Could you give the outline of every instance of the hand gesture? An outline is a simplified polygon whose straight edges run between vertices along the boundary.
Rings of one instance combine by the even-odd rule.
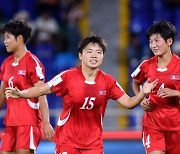
[[[168,97],[172,97],[177,96],[175,94],[175,90],[168,88],[162,88],[158,90],[157,93],[159,96],[163,98]]]
[[[154,108],[150,102],[149,102],[147,98],[144,98],[142,102],[141,103],[141,107],[144,111],[149,112],[153,110]]]
[[[158,79],[154,80],[153,82],[149,82],[149,80],[147,80],[144,84],[142,88],[142,90],[144,94],[148,94],[151,93],[154,88],[157,84],[158,83]]]
[[[14,98],[19,98],[21,96],[21,92],[17,87],[15,88],[9,87],[7,88],[6,89],[5,93],[7,100],[9,97]]]

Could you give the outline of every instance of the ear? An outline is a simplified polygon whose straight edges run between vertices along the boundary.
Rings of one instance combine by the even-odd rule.
[[[23,37],[24,36],[21,35],[17,36],[17,40],[23,41]]]
[[[79,51],[79,59],[82,60],[82,55]]]
[[[172,38],[169,38],[167,41],[168,46],[171,46],[173,42]]]

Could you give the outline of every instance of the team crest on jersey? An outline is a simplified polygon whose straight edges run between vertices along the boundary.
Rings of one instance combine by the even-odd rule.
[[[99,95],[104,96],[106,95],[107,91],[105,90],[100,90],[99,93]]]
[[[26,74],[26,70],[18,70],[18,74],[21,75],[25,76]]]
[[[171,75],[171,80],[180,80],[180,74],[173,74],[175,75]]]

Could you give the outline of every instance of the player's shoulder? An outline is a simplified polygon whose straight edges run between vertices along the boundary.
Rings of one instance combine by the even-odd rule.
[[[141,67],[145,66],[146,67],[150,65],[151,64],[155,65],[153,64],[156,62],[156,58],[158,57],[154,56],[149,58],[148,58],[142,61],[139,65],[139,67]]]
[[[73,67],[71,68],[70,68],[59,73],[59,76],[67,76],[68,78],[68,76],[72,77],[75,76],[75,75],[80,73],[80,68],[78,67]]]
[[[26,56],[26,60],[27,58],[29,62],[30,61],[34,62],[39,61],[38,57],[34,54],[29,51],[28,51]]]
[[[180,62],[180,57],[178,55],[174,54],[173,53],[174,60],[178,62],[179,64]]]
[[[115,78],[113,76],[107,73],[102,70],[99,70],[99,75],[106,80],[113,80],[114,82]]]
[[[11,62],[14,56],[13,54],[11,55],[7,57],[6,57],[2,63],[3,64],[8,63],[10,60]]]

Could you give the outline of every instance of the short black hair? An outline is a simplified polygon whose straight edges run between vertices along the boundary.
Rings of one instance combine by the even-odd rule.
[[[88,36],[81,40],[78,46],[78,52],[82,54],[83,49],[89,44],[92,43],[93,44],[97,43],[101,48],[102,46],[103,53],[107,52],[106,51],[106,48],[107,44],[104,39],[103,40],[100,36],[92,35],[90,36]]]
[[[28,43],[27,42],[31,36],[31,28],[24,20],[20,19],[13,19],[9,21],[3,26],[2,31],[4,33],[8,32],[9,33],[10,33],[15,36],[16,39],[19,35],[21,35],[23,36],[24,43]]]
[[[148,40],[150,40],[148,39],[152,36],[150,35],[156,34],[160,34],[165,41],[167,41],[170,37],[171,39],[172,37],[173,43],[177,34],[176,29],[174,25],[167,21],[158,21],[160,22],[155,22],[147,31],[146,36]]]

